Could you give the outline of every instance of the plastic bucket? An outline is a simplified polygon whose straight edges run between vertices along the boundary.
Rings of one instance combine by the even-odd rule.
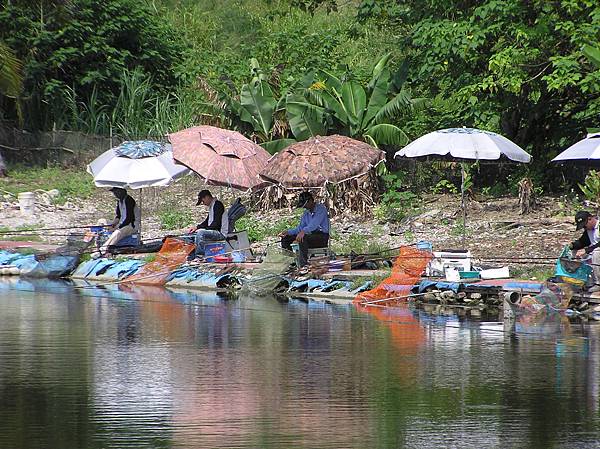
[[[22,214],[32,215],[35,211],[35,196],[33,192],[23,192],[18,194],[19,207]]]
[[[211,243],[205,244],[204,248],[205,252],[205,260],[208,262],[215,262],[214,256],[225,254],[225,242],[219,242],[217,243]]]

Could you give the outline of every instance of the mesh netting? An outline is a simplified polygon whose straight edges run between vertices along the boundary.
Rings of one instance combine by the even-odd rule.
[[[143,284],[161,285],[165,283],[171,272],[187,261],[187,257],[195,248],[195,244],[190,244],[178,239],[172,238],[167,238],[164,242],[154,261],[144,265],[140,271],[131,277],[127,278],[127,282]]]
[[[243,288],[255,294],[263,294],[272,293],[275,289],[282,281],[282,276],[289,271],[290,266],[295,260],[294,254],[289,251],[274,247],[268,249],[266,254],[259,268],[253,270],[251,278],[246,280],[243,284]]]
[[[375,302],[380,305],[392,305],[398,301],[405,300],[412,288],[420,278],[432,257],[432,253],[414,248],[414,247],[405,246],[400,248],[398,257],[395,259],[390,276],[383,280],[377,287],[359,294],[355,297],[354,302],[358,304],[369,304]]]
[[[574,293],[572,286],[568,283],[558,283],[546,282],[542,287],[542,289],[540,293],[534,297],[530,296],[524,296],[518,304],[518,306],[523,312],[532,313],[537,313],[541,311],[554,311],[565,310],[569,305]]]

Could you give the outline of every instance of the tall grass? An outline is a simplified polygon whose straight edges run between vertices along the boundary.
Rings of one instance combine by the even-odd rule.
[[[249,2],[234,0],[146,0],[162,17],[173,24],[183,34],[188,48],[176,72],[182,86],[175,92],[160,92],[150,78],[138,69],[124,72],[120,79],[117,99],[94,88],[89,98],[82,98],[72,88],[61,86],[57,101],[51,105],[56,128],[73,130],[102,135],[114,134],[129,139],[158,139],[169,133],[197,124],[206,123],[228,126],[227,120],[214,93],[228,89],[226,79],[237,85],[247,81],[249,74],[248,65],[250,57],[257,57],[268,71],[277,67],[282,85],[311,68],[337,69],[342,66],[351,67],[354,75],[359,78],[368,77],[373,62],[383,53],[394,50],[387,41],[386,30],[372,30],[352,33],[354,7],[341,7],[338,13],[327,14],[319,9],[314,15],[290,7],[286,0],[260,0]]]
[[[113,107],[103,104],[95,88],[88,99],[80,99],[74,90],[67,88],[64,101],[63,111],[60,115],[63,119],[57,126],[66,129],[101,135],[115,134],[129,140],[150,139],[161,139],[167,134],[202,122],[205,115],[210,113],[211,106],[203,100],[201,93],[188,89],[183,89],[178,93],[164,93],[156,91],[153,87],[152,80],[139,70],[125,71],[120,80],[121,84],[119,94]]]

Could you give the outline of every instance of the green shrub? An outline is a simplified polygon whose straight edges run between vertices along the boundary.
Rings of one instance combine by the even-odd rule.
[[[167,210],[159,213],[159,217],[161,229],[166,230],[171,230],[184,228],[190,226],[194,223],[194,219],[190,211],[185,211]]]
[[[236,223],[236,229],[241,230],[246,230],[251,242],[261,241],[270,236],[276,236],[282,232],[297,225],[299,221],[299,213],[296,213],[294,216],[281,218],[277,220],[271,221],[260,220],[254,217],[247,215],[239,219]]]
[[[446,193],[457,194],[459,191],[457,187],[450,181],[446,179],[441,179],[436,185],[431,188],[432,193],[437,194]]]
[[[397,222],[402,220],[408,216],[413,215],[419,211],[417,206],[419,198],[415,193],[409,190],[405,190],[405,184],[406,173],[402,172],[391,172],[382,177],[385,188],[380,204],[374,208],[374,214],[377,219],[381,221],[388,221]]]

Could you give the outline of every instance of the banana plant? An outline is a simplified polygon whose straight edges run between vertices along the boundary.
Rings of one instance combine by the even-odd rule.
[[[325,108],[325,112],[331,116],[330,131],[336,132],[364,140],[375,146],[384,145],[404,145],[408,142],[408,138],[402,129],[393,122],[404,113],[412,111],[424,105],[425,99],[412,99],[409,91],[403,87],[406,76],[406,63],[397,73],[392,73],[388,67],[390,53],[382,57],[374,67],[371,80],[366,87],[353,80],[344,81],[332,74],[322,70],[317,72],[318,80],[306,90],[305,95],[309,101],[320,107]]]
[[[325,108],[307,102],[303,96],[296,93],[296,89],[309,87],[313,81],[315,75],[312,71],[294,82],[280,94],[276,93],[255,59],[251,59],[251,66],[252,78],[250,82],[243,85],[238,97],[227,96],[223,98],[233,114],[241,121],[251,126],[254,133],[263,147],[272,154],[277,152],[294,142],[304,140],[313,135],[324,134],[327,129],[325,125]]]

